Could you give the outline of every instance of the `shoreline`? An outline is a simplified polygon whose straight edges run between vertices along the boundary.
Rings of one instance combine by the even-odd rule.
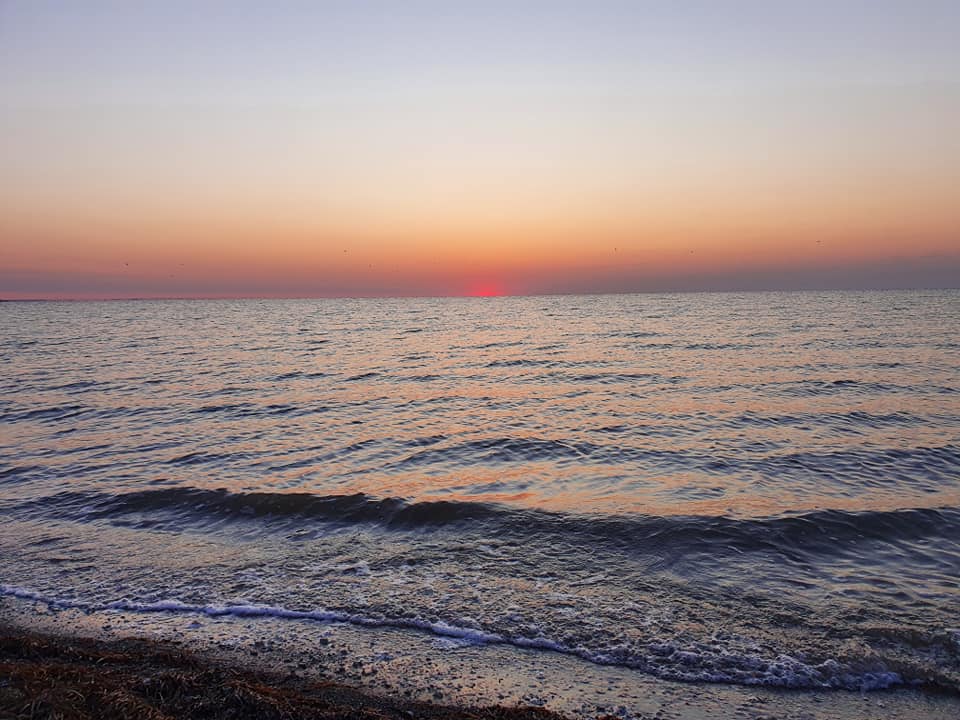
[[[0,719],[30,718],[168,720],[274,718],[355,718],[365,720],[444,720],[455,717],[482,720],[755,720],[775,718],[782,720],[952,720],[960,710],[960,697],[906,687],[865,692],[800,690],[754,686],[670,682],[625,669],[598,667],[556,654],[497,647],[447,648],[420,634],[403,631],[373,631],[335,624],[322,625],[323,637],[310,637],[310,624],[297,621],[269,621],[244,624],[244,638],[237,643],[238,624],[220,619],[203,625],[179,616],[155,618],[161,624],[146,624],[143,617],[117,612],[89,614],[7,599],[0,603]]]
[[[63,636],[26,630],[9,625],[0,625],[0,718],[60,718],[67,720],[108,717],[119,720],[188,719],[196,718],[250,720],[326,718],[446,720],[453,717],[480,720],[564,720],[563,716],[543,708],[499,705],[478,708],[436,704],[377,695],[343,683],[317,680],[293,671],[285,675],[224,662],[215,662],[169,641],[132,638],[113,640]]]

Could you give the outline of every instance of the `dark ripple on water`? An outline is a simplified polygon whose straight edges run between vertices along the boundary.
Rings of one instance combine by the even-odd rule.
[[[131,611],[284,617],[410,628],[479,643],[505,643],[569,653],[593,662],[621,664],[667,678],[801,686],[870,688],[908,681],[960,688],[960,356],[954,335],[960,326],[960,295],[955,292],[637,296],[468,300],[274,301],[6,304],[0,307],[0,424],[0,592],[93,611],[118,602]]]

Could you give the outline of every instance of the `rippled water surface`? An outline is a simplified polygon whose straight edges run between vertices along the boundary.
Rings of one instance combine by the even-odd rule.
[[[870,688],[908,682],[960,688],[960,292],[711,294],[471,299],[20,303],[0,304],[0,581],[3,593],[81,609],[302,618],[414,629],[463,642],[542,648],[666,678],[813,687]]]

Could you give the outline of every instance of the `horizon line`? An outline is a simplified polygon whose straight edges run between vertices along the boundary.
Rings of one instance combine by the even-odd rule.
[[[519,293],[504,293],[493,295],[459,294],[359,295],[207,295],[119,296],[85,297],[79,296],[55,297],[28,297],[20,298],[0,297],[0,303],[85,302],[209,301],[268,300],[376,300],[431,299],[495,300],[499,298],[511,298],[638,295],[734,294],[803,293],[920,292],[960,291],[960,285],[937,287],[894,287],[880,288],[858,287],[832,288],[801,288],[781,289],[775,288],[660,290]]]

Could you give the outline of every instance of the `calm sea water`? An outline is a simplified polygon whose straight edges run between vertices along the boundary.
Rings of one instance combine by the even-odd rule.
[[[456,643],[541,648],[668,679],[863,689],[908,683],[960,688],[960,291],[939,292],[714,294],[468,299],[22,303],[0,306],[0,592],[82,610],[285,618],[411,629]]]

